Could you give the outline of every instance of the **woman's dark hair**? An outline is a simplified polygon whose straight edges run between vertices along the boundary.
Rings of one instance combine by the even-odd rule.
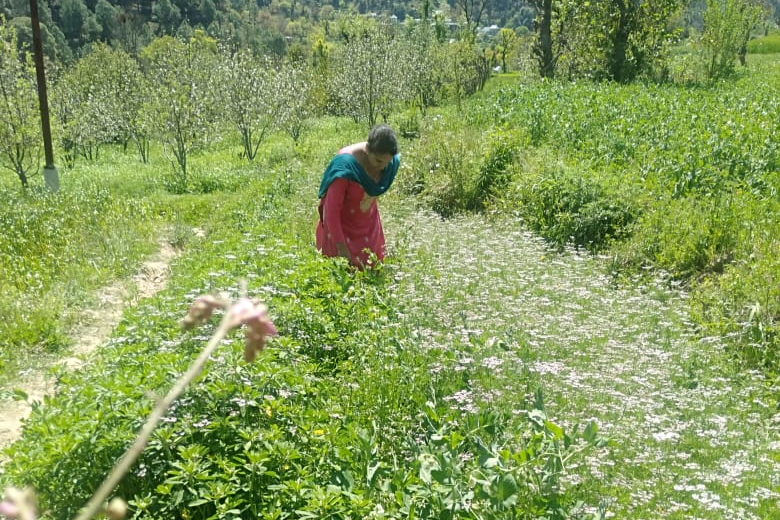
[[[380,154],[396,155],[398,152],[398,142],[395,134],[389,125],[381,124],[373,127],[369,133],[367,143],[367,148],[369,152]]]

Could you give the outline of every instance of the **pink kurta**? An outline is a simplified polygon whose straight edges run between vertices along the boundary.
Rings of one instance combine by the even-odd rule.
[[[351,263],[358,266],[366,264],[369,254],[366,249],[376,254],[381,261],[385,255],[385,240],[375,197],[369,196],[359,183],[341,178],[337,178],[330,184],[325,195],[321,198],[319,207],[320,217],[316,232],[316,246],[324,255],[334,257],[339,255],[335,244],[341,242],[346,243],[351,255]]]

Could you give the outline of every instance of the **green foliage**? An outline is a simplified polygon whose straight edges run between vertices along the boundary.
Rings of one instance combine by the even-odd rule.
[[[749,366],[760,366],[770,373],[780,371],[780,296],[778,278],[780,271],[777,236],[780,231],[776,222],[769,222],[765,229],[753,229],[741,241],[742,247],[748,248],[748,254],[736,256],[737,260],[725,266],[722,274],[718,276],[706,276],[697,286],[692,301],[693,315],[703,328],[704,334],[732,338],[731,349],[735,355]],[[762,202],[747,198],[740,203],[748,211],[759,214],[778,210],[770,208],[760,209]]]
[[[536,174],[530,173],[521,174],[510,196],[515,199],[516,210],[528,227],[559,247],[568,244],[584,247],[592,251],[598,251],[610,245],[611,241],[622,238],[629,233],[629,227],[637,216],[638,208],[633,208],[630,200],[623,199],[617,194],[607,193],[599,184],[588,178],[583,173],[572,169],[549,167]]]
[[[0,99],[0,168],[12,171],[17,177],[23,188],[27,188],[30,175],[38,168],[40,157],[40,118],[37,105],[37,87],[32,57],[28,52],[20,53],[18,49],[18,42],[16,32],[13,27],[7,24],[4,17],[0,14],[0,91],[2,95]]]
[[[611,496],[599,483],[612,475],[589,475],[581,485],[566,473],[587,474],[590,462],[577,471],[579,451],[589,445],[603,446],[595,425],[563,429],[545,410],[528,368],[550,348],[587,357],[582,341],[600,341],[604,331],[584,327],[585,340],[572,333],[572,319],[579,319],[584,303],[554,278],[549,293],[540,293],[533,275],[518,287],[513,257],[496,250],[505,287],[481,287],[481,276],[458,276],[441,264],[434,240],[374,271],[353,273],[337,260],[323,258],[312,248],[313,200],[314,178],[337,147],[363,136],[362,126],[338,119],[315,120],[297,144],[273,135],[259,153],[259,164],[236,166],[238,148],[214,149],[188,179],[188,194],[174,196],[156,191],[159,174],[149,171],[150,187],[126,186],[86,169],[84,177],[103,180],[112,190],[80,187],[87,202],[67,201],[51,220],[57,222],[73,217],[98,226],[100,237],[132,227],[134,233],[151,232],[154,214],[175,224],[174,240],[191,248],[175,262],[168,289],[129,312],[92,363],[93,370],[59,374],[59,394],[34,410],[22,440],[11,448],[0,482],[38,487],[44,511],[71,518],[128,443],[153,404],[150,396],[165,391],[213,331],[213,323],[189,334],[178,331],[178,321],[193,297],[211,291],[239,292],[238,280],[247,279],[250,295],[269,303],[281,334],[253,366],[240,363],[241,337],[226,340],[197,384],[176,404],[117,493],[131,499],[131,514],[138,518],[472,518],[578,518],[575,495]],[[723,272],[722,277],[701,279],[699,320],[714,332],[743,337],[742,357],[772,366],[776,359],[777,293],[770,284],[777,272],[777,157],[776,82],[754,80],[710,90],[584,84],[526,83],[487,92],[456,109],[431,111],[419,120],[420,139],[406,144],[398,188],[448,215],[481,206],[523,212],[551,229],[554,242],[576,241],[597,250],[610,238],[627,238],[624,265],[663,267],[680,277]],[[473,322],[493,326],[482,299],[507,291],[495,314],[539,300],[575,310],[559,317],[567,333],[546,341],[550,329],[533,326],[549,317],[535,306],[511,332],[512,345],[473,330]],[[638,458],[608,471],[639,478],[652,468]],[[33,232],[38,244],[75,245],[81,237]],[[575,385],[591,385],[580,373],[555,374],[550,369],[543,377]],[[517,363],[499,379],[490,357],[503,354]],[[695,359],[677,380],[689,391],[698,383]],[[613,408],[614,391],[606,402],[588,403],[587,414]],[[410,301],[402,290],[412,285],[426,287],[416,296],[429,306]],[[119,231],[101,221],[104,206],[119,206],[111,216]],[[597,457],[615,457],[634,447],[613,445]],[[464,263],[486,261],[463,247],[457,258]],[[625,292],[611,292],[606,305],[622,306]],[[153,195],[154,210],[128,195]],[[36,337],[47,339],[50,330],[31,321]],[[642,505],[639,514],[656,509],[666,497]],[[206,238],[195,237],[188,226],[204,226]],[[35,280],[24,271],[1,280]],[[550,157],[566,157],[574,166],[559,167]],[[495,234],[531,238],[496,226]],[[647,325],[648,316],[642,307],[633,318]],[[86,276],[79,272],[68,276],[79,286]],[[710,454],[699,444],[696,464]],[[664,453],[657,443],[641,455]],[[632,488],[620,497],[628,501],[638,496]],[[55,227],[30,217],[36,228]],[[454,224],[468,227],[471,221],[460,216]],[[506,385],[504,395],[484,391]],[[630,238],[624,226],[636,218]],[[58,310],[41,296],[46,311]],[[22,303],[32,292],[11,299]],[[567,411],[577,405],[559,400]],[[503,191],[507,201],[491,200]],[[622,323],[609,331],[621,335]],[[21,227],[11,218],[8,229]]]
[[[739,241],[738,224],[732,211],[722,200],[689,196],[684,198],[668,200],[665,204],[657,204],[653,211],[645,214],[639,219],[631,241],[624,247],[630,252],[627,256],[618,255],[618,262],[648,263],[654,267],[667,272],[674,278],[687,279],[709,272],[722,272],[724,266],[733,260]]]
[[[421,128],[420,139],[413,142],[404,155],[402,179],[399,183],[402,190],[410,194],[418,194],[425,205],[441,215],[448,217],[478,206],[477,195],[474,191],[474,183],[480,158],[480,151],[483,141],[481,136],[468,128],[446,127],[443,120],[435,120]]]
[[[407,25],[398,61],[408,73],[408,80],[405,87],[410,93],[408,97],[412,99],[412,105],[418,109],[420,113],[425,114],[428,108],[439,104],[444,93],[444,88],[446,64],[443,59],[444,48],[436,37],[435,28],[425,23],[412,23]]]
[[[513,30],[505,27],[500,30],[497,36],[498,44],[498,51],[501,57],[501,72],[505,73],[509,71],[507,58],[512,56],[516,46],[517,46],[517,36]]]
[[[522,134],[515,131],[497,131],[487,137],[487,149],[482,159],[482,163],[476,173],[472,190],[474,194],[471,209],[484,209],[491,197],[500,197],[510,184],[512,176],[511,168],[516,161],[517,154],[521,152]]]
[[[483,88],[490,74],[490,64],[482,52],[473,41],[467,39],[453,42],[445,47],[444,54],[445,67],[444,74],[447,95],[460,105],[463,99],[477,92]]]
[[[150,79],[152,93],[148,100],[148,109],[152,115],[155,135],[163,144],[163,149],[175,170],[175,192],[185,192],[188,188],[188,160],[192,152],[203,149],[216,135],[216,125],[219,121],[219,105],[216,100],[219,91],[217,83],[219,76],[216,72],[217,56],[216,42],[197,30],[192,38],[186,44],[169,37],[157,39],[144,49],[142,60]]]
[[[763,36],[748,40],[746,49],[749,54],[776,54],[780,53],[780,31],[775,31]]]
[[[550,146],[575,156],[597,168],[612,169],[634,169],[623,181],[628,183],[644,184],[648,189],[682,196],[690,192],[715,194],[739,184],[769,195],[773,193],[772,172],[780,166],[775,118],[778,108],[777,90],[773,83],[776,73],[763,82],[744,81],[726,88],[683,88],[672,86],[628,86],[620,88],[585,83],[567,84],[521,84],[514,88],[501,89],[485,99],[481,108],[475,107],[472,112],[476,122],[514,125],[527,130],[531,145]]]
[[[539,13],[547,13],[546,20],[547,35],[538,34],[534,52],[539,59],[542,77],[593,78],[629,82],[641,77],[657,77],[666,67],[669,46],[675,35],[671,21],[683,3],[679,0],[649,1],[633,1],[583,2],[571,0],[549,2],[535,1]]]
[[[100,33],[102,28],[97,25],[94,15],[86,5],[83,0],[62,0],[60,7],[60,27],[64,35],[73,50],[77,50],[81,44],[95,40]]]
[[[493,373],[476,367],[464,372],[456,356],[440,349],[422,349],[398,314],[405,304],[391,290],[393,267],[390,263],[383,270],[351,273],[340,261],[324,258],[310,246],[311,218],[298,210],[302,189],[310,190],[307,180],[278,171],[248,185],[244,191],[214,200],[184,196],[171,211],[175,213],[197,200],[209,208],[191,209],[191,216],[209,220],[208,236],[175,263],[167,290],[128,312],[109,343],[99,352],[88,371],[60,374],[60,392],[32,414],[23,439],[10,448],[1,481],[35,485],[43,507],[55,518],[71,518],[128,443],[152,404],[148,393],[164,392],[213,330],[213,323],[190,333],[179,332],[178,322],[194,295],[221,290],[236,294],[238,279],[247,278],[250,295],[268,302],[280,335],[254,365],[241,363],[241,337],[232,337],[222,345],[199,380],[167,414],[138,463],[116,491],[130,500],[131,513],[138,518],[259,518],[263,517],[352,518],[466,517],[476,507],[488,518],[566,518],[571,501],[559,484],[567,465],[586,445],[599,443],[593,425],[585,432],[566,432],[544,413],[540,395],[528,403],[519,395],[513,407],[525,412],[515,416],[493,404],[480,411],[457,408],[452,395],[493,381]],[[472,354],[493,355],[492,346],[476,339]],[[439,361],[441,370],[429,369]]]
[[[141,118],[145,86],[138,63],[125,52],[113,50],[102,44],[96,44],[59,78],[52,90],[52,109],[58,120],[60,127],[59,135],[67,163],[72,165],[78,155],[89,161],[97,160],[101,145],[134,140],[143,158],[148,158],[148,134],[147,125]]]
[[[442,127],[480,129],[487,134],[498,128],[511,130],[522,153],[508,169],[512,184],[503,197],[489,205],[493,210],[521,215],[525,223],[555,244],[573,243],[598,251],[608,250],[614,258],[612,268],[623,273],[657,268],[684,282],[709,279],[713,281],[695,286],[697,291],[707,287],[706,301],[722,300],[723,306],[708,304],[708,314],[700,319],[705,330],[715,323],[727,331],[741,330],[755,301],[766,301],[753,289],[742,295],[737,283],[718,282],[739,265],[754,266],[751,248],[755,234],[775,232],[770,224],[776,211],[763,202],[777,199],[780,165],[778,72],[774,61],[754,59],[751,73],[732,83],[722,83],[712,86],[638,85],[621,86],[586,83],[527,82],[493,86],[455,115],[443,112]],[[424,193],[430,207],[458,208],[457,201],[469,200],[468,181],[444,183],[440,177],[438,191],[434,191],[430,173],[439,158],[432,151],[444,146],[426,134],[431,149],[416,144],[404,158],[411,169],[401,185],[409,193]],[[472,176],[480,168],[472,157],[446,158],[455,179]],[[774,352],[772,334],[753,333],[753,343],[768,352]],[[757,311],[752,314],[760,319],[764,330],[772,330],[772,319]],[[566,166],[557,166],[558,157],[566,157]],[[447,154],[462,152],[448,144]]]
[[[5,296],[1,309],[0,334],[4,338],[0,346],[0,357],[6,364],[0,370],[11,371],[16,365],[47,352],[59,350],[67,344],[64,332],[71,317],[67,308],[83,305],[87,292],[108,278],[134,270],[140,256],[148,251],[149,236],[153,229],[154,218],[148,204],[134,200],[123,200],[112,195],[105,187],[88,183],[73,190],[65,188],[55,196],[34,192],[23,198],[8,190],[3,197],[6,202],[0,215],[3,232],[0,238],[0,289]]]
[[[708,79],[715,80],[729,76],[733,73],[737,59],[740,55],[743,60],[750,34],[755,25],[760,22],[763,17],[763,10],[761,6],[749,0],[707,0],[707,8],[704,13],[704,28],[701,38],[701,44],[703,48],[703,55]]]

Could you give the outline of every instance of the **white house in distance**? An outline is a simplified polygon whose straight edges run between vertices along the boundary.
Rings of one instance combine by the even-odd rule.
[[[500,29],[497,25],[493,24],[488,27],[482,27],[478,28],[478,32],[483,35],[488,37],[492,37],[498,34],[498,33]]]

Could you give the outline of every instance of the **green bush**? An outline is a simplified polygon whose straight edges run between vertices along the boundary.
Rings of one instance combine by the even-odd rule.
[[[558,247],[569,243],[593,251],[601,250],[613,240],[624,237],[638,213],[638,208],[632,206],[631,201],[609,193],[596,182],[570,170],[548,165],[539,174],[526,174],[518,179],[514,192],[516,210],[528,227]]]
[[[416,108],[411,108],[397,115],[393,119],[393,125],[399,136],[408,139],[417,138],[420,134],[421,115]]]
[[[480,135],[468,127],[444,127],[442,119],[434,119],[433,123],[424,128],[421,138],[411,143],[402,163],[403,172],[399,177],[399,188],[401,192],[412,195],[418,195],[422,204],[446,218],[462,212],[484,210],[490,199],[502,193],[510,184],[513,173],[513,164],[525,139],[524,134],[513,130],[495,130],[484,135]]]
[[[640,216],[635,225],[630,241],[616,248],[616,263],[623,267],[652,266],[668,273],[675,279],[691,279],[703,273],[722,272],[724,267],[733,260],[738,246],[739,233],[735,216],[717,200],[692,196],[678,199],[670,199]]]
[[[423,204],[444,217],[449,217],[477,206],[474,190],[474,181],[478,168],[482,139],[478,131],[467,129],[448,129],[440,121],[422,130],[421,138],[410,145],[402,161],[404,172],[400,177],[399,188],[403,193],[419,195]]]
[[[472,188],[471,205],[469,209],[478,210],[484,209],[488,201],[495,196],[501,196],[511,183],[512,175],[512,166],[520,150],[523,136],[519,131],[493,131],[487,138],[487,149],[482,158],[482,163],[477,171]]]

